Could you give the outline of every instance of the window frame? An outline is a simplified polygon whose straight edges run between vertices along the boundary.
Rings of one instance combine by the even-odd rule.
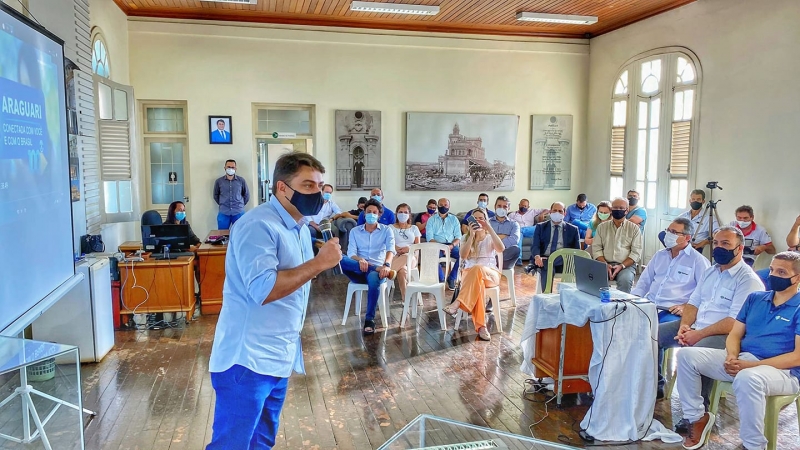
[[[109,48],[102,29],[98,26],[94,26],[91,31],[90,54],[90,58],[92,66],[92,73],[101,77],[111,80],[112,78],[112,69],[111,58]],[[104,75],[97,73],[94,69],[95,55],[94,50],[95,42],[100,41],[105,49],[106,55],[106,67],[108,74]]]
[[[696,185],[698,156],[699,152],[700,104],[702,89],[703,70],[699,59],[695,53],[686,47],[672,46],[654,49],[634,56],[621,65],[609,87],[610,112],[607,128],[609,133],[606,145],[607,192],[611,192],[613,176],[610,171],[611,155],[611,135],[614,124],[613,106],[616,101],[627,100],[623,168],[623,197],[627,190],[636,185],[636,175],[635,171],[637,160],[633,146],[637,142],[632,133],[638,132],[638,103],[640,99],[661,95],[659,134],[658,176],[667,175],[665,180],[657,179],[659,186],[666,182],[665,192],[658,192],[656,203],[666,205],[664,209],[666,214],[676,216],[686,208],[669,208],[669,202],[671,177],[669,171],[671,152],[672,125],[674,121],[674,99],[676,90],[694,89],[691,124],[689,172],[685,178],[689,185],[689,191]],[[657,58],[662,59],[662,73],[660,90],[646,95],[640,91],[641,64]],[[678,57],[682,57],[692,63],[695,74],[693,83],[678,83],[677,78],[677,67]],[[617,82],[627,70],[627,90],[626,94],[615,94]],[[635,129],[631,128],[632,120],[637,121]]]

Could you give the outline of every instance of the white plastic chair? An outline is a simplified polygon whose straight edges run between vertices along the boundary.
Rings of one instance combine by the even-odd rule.
[[[509,293],[512,306],[516,308],[516,299],[514,283],[514,267],[512,266],[511,268],[502,270],[501,275],[506,278],[508,286]],[[498,306],[499,308],[499,304],[495,304]]]
[[[502,333],[503,332],[501,316],[499,312],[499,305],[500,291],[499,286],[489,288],[485,288],[487,298],[492,301],[494,305],[498,308],[498,314],[494,315],[498,333]],[[459,309],[455,318],[454,330],[459,330],[460,322],[466,313],[468,319],[472,316]],[[503,265],[502,252],[497,255],[497,266],[503,274],[502,266]],[[458,276],[459,283],[462,273],[462,272],[460,269]],[[509,280],[513,285],[513,275]]]
[[[343,326],[346,325],[347,318],[350,307],[352,297],[355,296],[356,300],[355,302],[354,315],[360,316],[362,292],[365,296],[368,289],[368,285],[355,283],[351,281],[348,285],[347,294],[342,323]],[[384,328],[388,327],[387,313],[388,307],[388,297],[389,289],[392,284],[390,279],[380,285],[380,291],[377,308],[380,314],[382,324]]]
[[[441,328],[444,332],[447,328],[445,314],[443,310],[445,298],[445,282],[439,282],[439,263],[444,262],[448,267],[450,263],[450,251],[447,245],[435,243],[410,244],[409,253],[413,254],[417,253],[419,267],[416,281],[412,271],[411,258],[407,259],[407,272],[412,275],[406,289],[400,326],[404,327],[409,311],[412,296],[418,294],[418,301],[414,302],[414,306],[411,312],[413,318],[417,318],[417,311],[421,298],[421,293],[426,292],[435,296]],[[440,256],[443,252],[445,256]]]

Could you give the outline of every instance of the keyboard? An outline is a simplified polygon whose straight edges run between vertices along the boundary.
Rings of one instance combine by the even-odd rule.
[[[151,257],[156,260],[163,260],[170,259],[168,260],[176,259],[182,257],[194,256],[194,252],[170,252],[167,257],[162,253],[152,254]]]

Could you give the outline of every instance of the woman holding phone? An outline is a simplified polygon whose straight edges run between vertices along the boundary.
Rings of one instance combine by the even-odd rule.
[[[486,288],[495,287],[500,283],[501,273],[497,263],[497,254],[502,254],[505,247],[502,241],[486,220],[487,214],[485,210],[479,208],[471,211],[469,225],[460,247],[461,256],[464,266],[461,276],[461,288],[457,300],[443,310],[451,315],[455,315],[459,308],[472,315],[474,326],[480,338],[488,342],[491,338],[486,325],[485,308]]]

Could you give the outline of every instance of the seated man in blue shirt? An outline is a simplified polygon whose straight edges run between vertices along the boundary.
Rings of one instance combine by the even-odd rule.
[[[211,382],[216,394],[212,438],[207,450],[262,448],[272,448],[275,444],[281,411],[287,390],[288,378],[293,372],[304,373],[301,333],[307,309],[311,279],[321,272],[338,264],[341,256],[337,237],[323,245],[317,256],[313,257],[311,241],[304,216],[316,215],[323,205],[322,190],[324,166],[310,154],[294,152],[283,155],[275,163],[271,198],[242,217],[231,231],[225,264],[224,300],[217,323],[209,364]]]
[[[426,233],[428,241],[443,244],[449,247],[453,265],[451,270],[447,279],[447,285],[449,289],[453,290],[455,285],[455,280],[457,276],[460,260],[459,256],[460,230],[459,219],[453,214],[449,213],[450,203],[448,199],[444,198],[440,198],[437,203],[437,214],[429,218],[426,227]],[[439,280],[444,282],[444,271],[440,266],[439,271]]]
[[[378,219],[382,212],[382,206],[376,199],[369,199],[366,204],[364,215],[366,223],[350,230],[348,248],[347,252],[348,258],[343,258],[340,264],[344,274],[354,283],[368,285],[367,302],[367,308],[363,330],[364,334],[373,334],[375,330],[374,318],[380,294],[381,284],[388,280],[394,280],[396,272],[390,269],[395,252],[395,245],[394,234],[389,226],[378,223]]]
[[[585,233],[597,210],[596,206],[588,202],[586,194],[582,193],[577,196],[576,203],[571,205],[566,208],[565,218],[565,222],[572,224],[578,227],[581,239],[585,238]]]
[[[700,390],[702,376],[733,383],[733,389],[738,408],[740,428],[739,434],[745,448],[751,450],[767,448],[767,440],[764,435],[764,416],[767,396],[796,394],[800,388],[800,296],[797,289],[800,284],[800,253],[784,252],[775,256],[770,266],[770,278],[773,291],[758,291],[750,294],[738,314],[726,341],[725,349],[687,348],[677,354],[677,383],[684,419],[689,422],[689,434],[683,445],[687,450],[703,447],[716,418],[705,410]]]
[[[495,217],[489,219],[489,223],[505,246],[503,253],[503,269],[513,268],[520,255],[521,251],[519,246],[520,236],[520,227],[518,223],[507,218],[509,212],[510,202],[506,196],[500,196],[496,198],[495,207]]]
[[[394,212],[390,208],[386,208],[383,204],[384,197],[381,188],[375,188],[371,190],[370,199],[377,201],[380,204],[383,211],[378,219],[378,223],[388,226],[390,226],[394,224],[396,220]],[[360,225],[365,225],[365,215],[363,211],[359,214],[357,224]]]
[[[647,219],[647,211],[644,206],[638,205],[640,198],[640,194],[635,190],[628,190],[627,196],[629,207],[626,219],[639,226],[643,235]]]

